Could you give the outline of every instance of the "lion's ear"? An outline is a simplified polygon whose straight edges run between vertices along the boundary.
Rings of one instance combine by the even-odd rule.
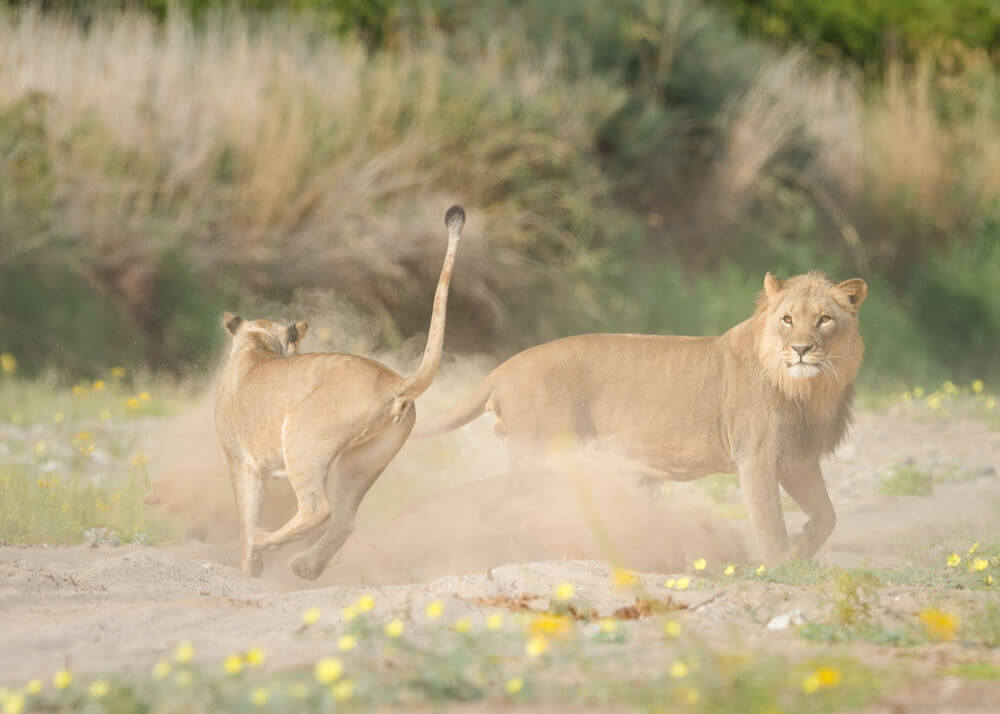
[[[770,296],[776,293],[782,289],[784,285],[784,281],[776,277],[768,271],[764,278],[764,290],[766,295]]]
[[[287,328],[287,340],[289,344],[298,344],[303,339],[309,328],[309,323],[302,321],[292,325]]]
[[[243,322],[242,318],[229,312],[225,312],[222,318],[222,325],[231,335],[235,336],[240,327]]]
[[[844,281],[834,287],[834,292],[845,298],[848,308],[856,312],[867,296],[868,289],[865,281],[859,278],[855,278]]]

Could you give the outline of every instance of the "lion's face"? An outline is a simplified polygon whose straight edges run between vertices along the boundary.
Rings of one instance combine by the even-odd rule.
[[[255,345],[276,353],[282,356],[290,356],[296,354],[302,339],[308,330],[309,326],[307,322],[297,322],[288,326],[265,318],[249,321],[228,312],[223,315],[222,325],[233,337],[233,347],[234,351],[247,342],[252,341]]]
[[[786,392],[800,392],[806,386],[800,383],[821,379],[829,383],[840,384],[854,379],[864,349],[858,331],[857,312],[867,293],[865,281],[854,279],[835,285],[821,273],[814,272],[782,281],[769,274],[765,278],[758,316],[760,327],[759,355],[766,373],[782,386],[788,385]]]

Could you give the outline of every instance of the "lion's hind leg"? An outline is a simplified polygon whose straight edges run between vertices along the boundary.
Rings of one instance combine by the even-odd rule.
[[[336,462],[330,488],[333,513],[326,530],[310,548],[292,559],[290,565],[294,573],[300,577],[312,580],[319,576],[353,531],[356,512],[368,490],[399,451],[412,429],[415,419],[415,409],[410,408],[401,415],[401,420],[386,425],[370,439],[345,451]]]

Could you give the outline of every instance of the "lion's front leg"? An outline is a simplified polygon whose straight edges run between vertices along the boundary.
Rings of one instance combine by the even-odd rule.
[[[818,461],[784,470],[780,480],[781,486],[809,518],[801,534],[793,539],[789,554],[790,558],[809,558],[816,554],[832,533],[836,522],[836,515],[828,493]]]
[[[263,567],[262,555],[259,549],[254,546],[253,539],[258,523],[260,515],[263,484],[255,470],[248,465],[240,463],[231,463],[230,467],[232,483],[240,522],[241,544],[241,560],[240,569],[246,574],[257,578],[261,574]]]
[[[781,505],[777,464],[767,464],[750,460],[739,465],[740,484],[749,516],[763,560],[767,565],[774,565],[783,562],[787,555],[788,541],[786,528]]]

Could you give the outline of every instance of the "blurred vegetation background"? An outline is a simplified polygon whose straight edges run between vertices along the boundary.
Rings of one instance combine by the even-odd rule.
[[[1000,6],[993,0],[619,0],[502,0],[245,0],[222,6],[207,0],[51,0],[32,4],[7,0],[0,10],[0,351],[14,354],[23,373],[57,369],[69,379],[97,375],[114,363],[184,374],[210,369],[223,309],[253,310],[323,292],[374,319],[388,348],[425,329],[443,248],[442,212],[452,201],[464,204],[471,218],[452,292],[447,348],[504,353],[563,334],[601,330],[712,334],[747,316],[766,269],[785,276],[819,266],[838,279],[861,275],[872,287],[861,318],[869,354],[862,381],[878,387],[1000,376],[1000,94]]]

